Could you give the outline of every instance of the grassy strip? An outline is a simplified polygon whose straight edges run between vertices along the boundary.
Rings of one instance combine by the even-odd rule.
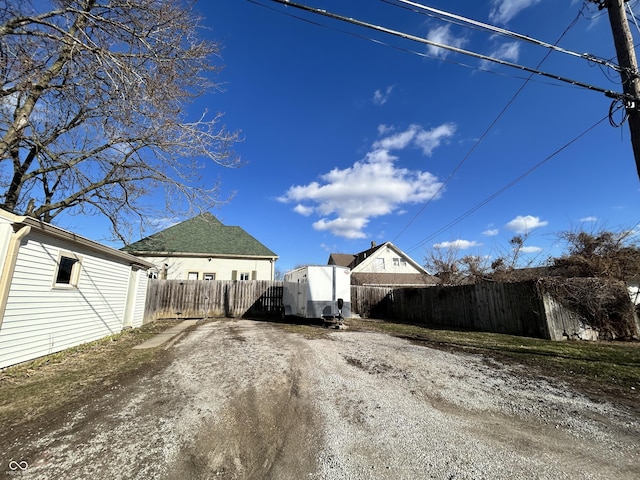
[[[104,388],[116,382],[122,375],[133,372],[157,358],[162,350],[160,348],[133,350],[132,347],[141,343],[174,324],[176,321],[158,321],[149,324],[40,358],[0,371],[0,422],[6,429],[42,416],[54,411],[61,406],[89,394],[99,388]]]
[[[501,360],[513,361],[534,368],[540,373],[551,376],[559,376],[576,384],[590,392],[603,392],[610,396],[623,395],[629,400],[638,403],[640,391],[640,342],[603,342],[569,341],[558,342],[532,338],[490,333],[431,329],[420,326],[368,320],[350,319],[346,322],[351,329],[381,332],[425,343],[437,348],[478,353]]]

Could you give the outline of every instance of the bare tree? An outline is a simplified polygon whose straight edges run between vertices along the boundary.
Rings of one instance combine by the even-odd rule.
[[[532,267],[536,263],[536,258],[522,259],[525,252],[525,244],[530,235],[530,231],[526,233],[512,237],[509,241],[510,248],[494,259],[491,263],[490,267],[492,279],[500,281],[509,281],[520,280],[524,278],[521,272],[515,272],[518,270]]]
[[[425,259],[425,269],[440,279],[442,285],[454,285],[459,283],[460,260],[458,258],[459,250],[456,246],[443,247],[435,244]]]
[[[589,232],[580,230],[562,232],[559,237],[566,242],[566,252],[561,256],[553,260],[553,267],[567,277],[598,277],[625,281],[640,276],[640,246],[636,232],[632,229],[625,229],[617,231],[603,230]]]
[[[219,88],[210,78],[220,69],[213,63],[220,50],[220,44],[198,39],[200,19],[186,2],[166,0],[40,0],[36,2],[0,0],[0,200],[3,208],[50,222],[62,212],[104,215],[109,219],[115,236],[125,241],[134,222],[148,219],[153,206],[149,196],[163,192],[166,203],[155,208],[166,213],[210,209],[219,198],[219,184],[208,179],[204,169],[209,162],[225,166],[236,166],[238,162],[230,147],[238,140],[238,132],[230,132],[220,125],[220,114],[209,115],[204,109],[200,117],[190,121],[185,108],[203,94]]]
[[[490,269],[488,259],[488,257],[479,255],[465,255],[459,260],[460,268],[469,281],[474,283],[483,280],[487,279]]]

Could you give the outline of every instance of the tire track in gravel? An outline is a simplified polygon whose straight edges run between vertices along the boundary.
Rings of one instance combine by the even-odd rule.
[[[28,454],[29,469],[19,477],[25,479],[110,480],[114,478],[175,480],[182,479],[409,479],[430,478],[464,480],[497,479],[638,479],[640,424],[637,416],[613,404],[593,402],[554,380],[533,379],[514,366],[487,362],[481,356],[440,351],[382,334],[329,330],[311,340],[274,324],[244,320],[222,320],[202,324],[179,340],[167,353],[160,366],[89,399],[79,399],[60,421],[16,440],[15,451]]]

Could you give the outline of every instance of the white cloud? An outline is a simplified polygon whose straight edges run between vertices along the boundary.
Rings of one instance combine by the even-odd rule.
[[[427,35],[427,40],[440,44],[458,48],[462,48],[467,43],[467,39],[463,37],[455,37],[450,30],[450,25],[444,25],[430,30]],[[428,45],[428,53],[437,58],[445,58],[451,51],[436,46]]]
[[[489,53],[490,57],[514,63],[518,61],[519,55],[519,50],[520,44],[513,42],[507,42],[499,45],[499,46]],[[488,69],[494,63],[487,60],[481,60],[481,68]]]
[[[400,150],[405,148],[412,144],[422,149],[423,153],[427,156],[431,156],[434,149],[440,146],[443,141],[453,136],[456,130],[456,125],[452,123],[446,123],[428,130],[424,130],[421,126],[411,124],[407,130],[386,137],[373,143],[373,147],[384,151],[395,150]]]
[[[490,21],[503,24],[508,22],[523,10],[531,6],[538,4],[541,0],[492,0],[491,5],[493,6],[489,16]]]
[[[163,217],[150,220],[151,226],[158,231],[164,230],[181,222],[183,220],[176,216],[170,217]]]
[[[534,229],[540,227],[545,226],[549,223],[546,221],[541,221],[539,217],[535,217],[530,215],[524,216],[518,216],[516,217],[505,225],[506,228],[517,233],[522,234],[529,232]]]
[[[313,207],[303,206],[305,205],[298,204],[293,210],[298,213],[304,216],[310,216],[313,212],[314,211]]]
[[[522,246],[524,247],[520,248],[520,252],[525,253],[538,253],[542,251],[543,250],[541,247],[531,246]]]
[[[491,56],[499,59],[514,62],[518,61],[519,55],[519,50],[520,44],[513,42],[508,42],[502,44],[495,50],[491,54]]]
[[[475,241],[471,241],[459,239],[452,241],[447,241],[432,245],[435,249],[444,249],[463,250],[482,245],[482,244]]]
[[[378,131],[378,135],[384,135],[389,134],[389,133],[394,131],[396,129],[392,126],[387,125],[383,124],[380,124],[377,129]]]
[[[391,152],[411,147],[419,147],[424,155],[431,155],[434,149],[455,132],[455,124],[446,124],[427,131],[416,125],[412,125],[404,131],[391,134],[376,141],[363,159],[344,169],[336,168],[321,176],[319,180],[305,185],[292,186],[278,200],[285,203],[296,203],[295,211],[303,215],[316,214],[321,218],[313,223],[313,228],[319,231],[327,231],[341,237],[354,239],[367,237],[364,230],[372,218],[399,212],[404,210],[403,205],[423,203],[428,200],[439,198],[443,184],[430,172],[406,169],[398,166],[398,157]]]
[[[372,100],[375,105],[383,105],[387,102],[394,87],[393,86],[389,86],[384,90],[376,90],[374,93],[373,100]]]
[[[499,234],[499,229],[489,229],[482,232],[482,235],[487,236],[495,236]]]
[[[583,222],[597,222],[598,220],[598,218],[594,216],[589,216],[582,218],[578,221]]]

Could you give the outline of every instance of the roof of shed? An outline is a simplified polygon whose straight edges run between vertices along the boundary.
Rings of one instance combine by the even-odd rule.
[[[277,255],[240,227],[223,225],[216,217],[209,213],[203,213],[124,247],[123,250],[136,254],[167,253],[226,255],[272,257],[277,259]]]
[[[329,258],[328,265],[333,265],[345,267],[350,267],[356,256],[352,254],[331,253]]]

